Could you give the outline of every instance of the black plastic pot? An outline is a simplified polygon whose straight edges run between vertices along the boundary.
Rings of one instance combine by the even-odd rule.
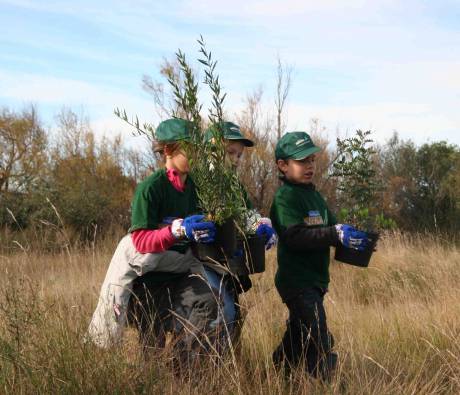
[[[265,272],[265,237],[261,236],[252,235],[238,241],[238,249],[243,253],[238,257],[234,257],[228,260],[227,264],[230,270],[233,274],[244,275]]]
[[[220,225],[216,225],[216,230],[215,241],[212,243],[198,243],[194,246],[195,254],[199,260],[207,260],[209,259],[221,262],[226,260],[234,255],[237,249],[236,227],[233,218],[232,218]]]
[[[200,243],[195,245],[195,254],[201,261],[216,261],[226,265],[232,274],[237,275],[247,275],[257,273],[265,272],[265,237],[253,235],[243,239],[239,239],[237,242],[237,251],[240,252],[239,256],[228,256],[223,252],[223,248],[218,248],[217,243],[207,244]]]
[[[198,243],[192,246],[195,255],[199,260],[204,261],[208,260],[222,262],[226,260],[226,258],[221,248],[220,248],[214,243],[206,244],[202,243]]]
[[[237,239],[236,235],[237,233],[235,223],[233,218],[230,218],[220,225],[216,225],[216,235],[214,244],[223,251],[224,255],[228,257],[233,256],[236,251],[237,247]]]
[[[247,258],[247,264],[249,273],[260,273],[265,271],[265,243],[266,241],[264,236],[253,235],[244,240],[243,241],[245,248],[244,248]]]
[[[341,244],[336,247],[335,254],[335,260],[355,266],[362,267],[368,267],[370,260],[375,248],[379,235],[380,234],[368,231],[369,243],[364,251],[360,251],[352,249],[346,247]]]

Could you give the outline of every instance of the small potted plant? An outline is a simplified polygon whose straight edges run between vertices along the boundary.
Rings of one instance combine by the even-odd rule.
[[[381,214],[376,213],[376,208],[372,205],[375,200],[376,194],[380,186],[376,178],[376,173],[373,156],[377,152],[369,145],[373,142],[369,137],[372,132],[357,130],[355,136],[341,140],[337,138],[337,157],[333,164],[332,176],[337,179],[338,201],[340,209],[338,217],[339,222],[350,224],[360,230],[365,231],[368,235],[369,242],[364,251],[359,251],[355,249],[347,248],[340,244],[336,247],[335,258],[338,261],[361,267],[367,267],[376,246],[380,229],[394,227],[395,223],[391,219],[387,219]]]
[[[167,78],[172,87],[177,105],[192,123],[191,143],[184,146],[188,156],[191,170],[191,174],[196,186],[200,205],[206,213],[208,218],[216,223],[216,233],[215,242],[211,244],[196,244],[195,249],[196,253],[201,260],[210,258],[217,261],[226,261],[233,257],[238,249],[237,237],[239,230],[243,229],[246,208],[244,191],[235,170],[226,159],[226,145],[222,128],[223,122],[223,105],[226,95],[222,93],[219,78],[215,73],[217,62],[212,59],[211,53],[207,51],[202,37],[198,42],[202,56],[198,61],[204,66],[204,84],[208,86],[211,92],[211,107],[208,112],[208,118],[207,123],[213,135],[211,141],[205,132],[204,123],[200,114],[201,106],[198,101],[198,84],[195,79],[194,73],[182,52],[178,51],[176,56],[182,75],[183,86],[180,86],[176,78]]]
[[[212,60],[211,53],[206,50],[202,36],[198,41],[202,57],[198,60],[204,67],[204,84],[208,86],[211,92],[211,106],[208,112],[208,118],[205,123],[200,114],[202,107],[198,99],[198,85],[195,74],[182,51],[176,53],[180,75],[168,75],[168,81],[172,88],[177,112],[192,123],[190,142],[181,147],[186,151],[190,166],[190,173],[195,184],[200,205],[207,218],[216,223],[216,234],[214,243],[209,244],[197,243],[193,247],[198,259],[225,262],[230,266],[230,261],[236,271],[263,271],[264,265],[260,262],[260,245],[254,240],[259,238],[245,235],[247,212],[245,193],[234,169],[226,158],[226,146],[223,130],[223,105],[226,95],[222,93],[219,78],[215,73],[217,61]],[[115,114],[136,128],[138,132],[149,137],[154,135],[154,128],[147,124],[141,127],[137,118],[134,122],[129,121],[125,111],[116,109]],[[205,132],[205,125],[213,132],[212,142]],[[259,258],[258,263],[253,263],[257,254]],[[261,256],[265,259],[265,252],[262,248]],[[174,112],[173,116],[180,115]]]

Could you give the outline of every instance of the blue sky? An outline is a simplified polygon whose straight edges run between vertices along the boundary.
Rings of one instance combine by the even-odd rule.
[[[45,124],[52,127],[55,114],[65,105],[87,113],[95,130],[100,134],[123,132],[129,141],[128,128],[113,115],[113,108],[119,106],[147,121],[158,122],[151,99],[141,88],[142,74],[148,74],[158,79],[158,67],[164,57],[170,58],[179,47],[192,59],[198,57],[196,39],[202,33],[215,58],[219,60],[218,69],[224,88],[228,92],[227,113],[233,114],[241,111],[246,95],[261,84],[265,88],[265,108],[272,109],[277,56],[293,67],[292,86],[287,109],[288,130],[307,129],[311,118],[319,118],[328,128],[332,139],[338,129],[342,135],[357,128],[372,129],[377,140],[383,142],[396,130],[404,137],[419,143],[444,139],[460,145],[460,1],[325,0],[321,1],[296,0],[276,1],[267,0],[199,1],[76,1],[0,0],[0,105],[19,111],[30,102],[36,104]]]

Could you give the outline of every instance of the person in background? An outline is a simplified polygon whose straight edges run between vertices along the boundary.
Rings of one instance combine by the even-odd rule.
[[[251,288],[252,284],[248,275],[237,275],[233,274],[227,270],[221,265],[217,265],[210,262],[203,262],[206,276],[211,286],[219,291],[219,295],[223,302],[223,317],[219,318],[224,320],[226,331],[233,338],[237,337],[241,328],[242,318],[238,302],[238,294],[247,291]],[[234,123],[226,121],[221,124],[223,136],[225,141],[226,157],[230,165],[237,169],[245,149],[254,146],[254,142],[244,137],[238,125]],[[276,235],[273,229],[270,219],[263,217],[254,209],[246,191],[242,187],[244,194],[244,199],[248,212],[246,220],[246,231],[265,237],[267,250],[276,244]],[[207,129],[206,136],[209,142],[213,140],[213,129]],[[239,250],[233,259],[239,259],[244,255],[244,251]]]

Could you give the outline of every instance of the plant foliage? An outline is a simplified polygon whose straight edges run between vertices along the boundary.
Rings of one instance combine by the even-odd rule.
[[[216,223],[221,224],[228,219],[232,218],[242,225],[246,209],[243,189],[236,172],[226,157],[226,142],[223,135],[224,112],[223,107],[226,95],[223,91],[216,71],[217,61],[213,59],[211,52],[207,50],[203,37],[198,40],[200,57],[198,61],[204,68],[204,78],[203,82],[211,92],[211,102],[206,122],[201,117],[202,106],[198,98],[199,85],[194,71],[187,60],[185,54],[179,49],[175,54],[179,67],[179,75],[171,72],[166,76],[172,89],[176,108],[173,112],[174,117],[184,117],[192,123],[191,139],[190,143],[184,143],[182,148],[186,151],[191,169],[190,173],[196,185],[201,207]],[[154,136],[154,128],[148,124],[140,125],[138,118],[129,120],[126,111],[116,108],[115,114],[135,128],[136,132],[150,137]],[[206,124],[212,136],[207,135],[205,131]]]
[[[376,177],[377,172],[375,166],[373,158],[376,152],[372,145],[373,141],[370,137],[372,131],[365,131],[357,130],[355,136],[344,139],[337,138],[337,157],[333,164],[333,169],[332,176],[337,178],[338,200],[340,209],[339,214],[340,221],[349,223],[361,229],[370,230],[382,228],[391,228],[395,226],[394,221],[374,212],[373,204],[377,198],[377,193],[381,186]]]

